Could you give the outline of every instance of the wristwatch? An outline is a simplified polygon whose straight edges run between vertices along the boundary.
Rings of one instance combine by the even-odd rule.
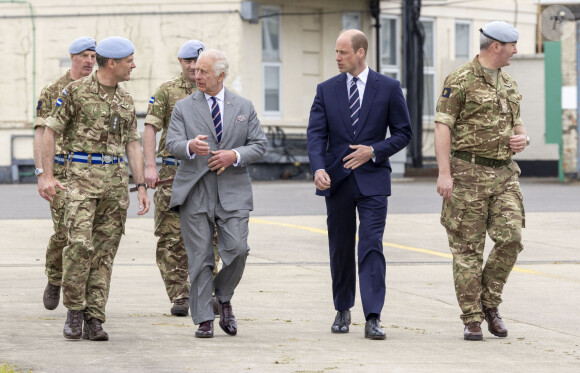
[[[529,146],[530,144],[530,137],[526,135],[526,146]]]
[[[35,175],[38,176],[42,174],[43,173],[43,169],[41,168],[36,168],[34,172]]]
[[[375,158],[376,157],[374,149],[371,145],[370,147],[371,148],[371,152],[372,158]]]

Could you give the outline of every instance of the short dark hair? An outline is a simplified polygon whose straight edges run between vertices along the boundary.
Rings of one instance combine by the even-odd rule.
[[[117,59],[104,57],[96,53],[96,60],[98,67],[104,67],[107,63],[109,59],[113,59],[117,62],[121,61],[121,59]]]
[[[357,32],[352,34],[351,43],[355,53],[357,51],[361,48],[365,51],[365,56],[367,55],[368,45],[368,40],[363,32]]]

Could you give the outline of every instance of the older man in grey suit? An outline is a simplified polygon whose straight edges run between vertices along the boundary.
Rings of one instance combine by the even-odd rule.
[[[219,302],[220,326],[228,335],[237,335],[237,325],[230,301],[243,273],[249,248],[247,244],[249,211],[253,209],[253,202],[251,181],[246,166],[261,159],[265,152],[267,141],[252,103],[224,88],[223,82],[227,75],[229,65],[224,52],[210,49],[200,54],[197,62],[195,75],[198,91],[176,103],[169,127],[166,146],[170,153],[183,160],[174,179],[170,208],[179,210],[182,233],[188,258],[190,283],[190,307],[193,323],[200,326],[194,335],[199,338],[213,338],[213,320],[212,293],[213,289]],[[215,263],[212,239],[215,222],[218,232],[218,251],[224,265],[213,279],[212,272]]]

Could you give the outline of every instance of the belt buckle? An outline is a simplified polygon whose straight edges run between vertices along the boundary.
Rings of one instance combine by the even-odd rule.
[[[108,164],[112,162],[112,156],[108,155],[103,155],[102,157],[103,163]]]

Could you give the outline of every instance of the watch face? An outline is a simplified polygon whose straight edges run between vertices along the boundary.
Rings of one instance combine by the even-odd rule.
[[[43,170],[39,168],[36,168],[34,172],[36,176],[38,176],[43,173]]]

